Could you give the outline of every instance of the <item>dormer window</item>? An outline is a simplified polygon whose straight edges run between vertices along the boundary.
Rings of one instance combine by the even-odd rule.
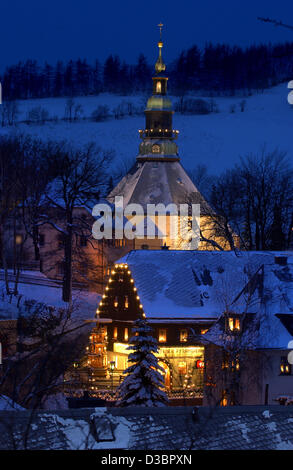
[[[239,332],[240,330],[240,318],[238,317],[230,316],[232,317],[228,317],[228,328],[230,332]]]

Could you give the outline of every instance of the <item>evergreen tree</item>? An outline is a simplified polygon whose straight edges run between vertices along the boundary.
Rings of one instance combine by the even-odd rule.
[[[117,406],[125,407],[126,406],[160,406],[167,405],[168,401],[167,395],[164,391],[164,380],[162,375],[159,371],[164,372],[163,368],[158,365],[158,358],[154,355],[158,350],[157,341],[151,336],[152,330],[145,319],[138,319],[134,325],[133,331],[134,335],[130,340],[131,345],[127,349],[135,351],[130,353],[128,360],[132,365],[125,370],[123,374],[128,374],[124,379],[117,391],[118,397]]]

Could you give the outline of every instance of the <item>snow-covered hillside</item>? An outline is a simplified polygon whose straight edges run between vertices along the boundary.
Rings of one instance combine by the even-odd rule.
[[[288,156],[293,160],[292,136],[293,132],[293,107],[287,103],[288,88],[286,83],[268,90],[263,93],[246,98],[246,104],[244,112],[240,112],[240,103],[243,97],[215,98],[220,113],[205,115],[186,116],[175,113],[174,118],[174,127],[180,131],[178,142],[181,161],[185,168],[192,169],[198,164],[206,164],[211,174],[219,174],[223,169],[231,167],[238,159],[240,155],[258,152],[265,143],[268,150],[277,148],[288,152]],[[94,141],[103,148],[112,149],[116,152],[115,160],[117,164],[124,160],[128,161],[136,156],[138,152],[139,139],[138,130],[144,127],[144,117],[142,115],[116,120],[112,118],[104,122],[95,122],[84,120],[70,123],[62,120],[55,123],[51,122],[43,125],[28,125],[20,122],[15,128],[1,128],[0,133],[7,132],[20,132],[29,133],[44,138],[68,140],[75,145],[85,144],[90,141]],[[89,117],[94,109],[99,105],[107,105],[110,110],[122,102],[131,102],[140,107],[146,102],[147,96],[136,96],[124,97],[106,94],[96,96],[74,98],[75,103],[82,105],[84,117]],[[25,120],[29,110],[36,106],[42,106],[48,111],[50,116],[64,117],[66,98],[53,98],[47,99],[19,101],[19,120]],[[230,111],[234,104],[235,112]]]

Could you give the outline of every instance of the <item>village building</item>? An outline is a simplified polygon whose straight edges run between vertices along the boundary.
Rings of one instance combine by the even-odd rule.
[[[91,334],[86,361],[91,393],[98,396],[102,384],[114,389],[121,380],[127,364],[133,322],[139,318],[146,318],[159,345],[158,357],[165,371],[165,385],[170,396],[192,397],[198,399],[197,403],[213,404],[273,404],[281,397],[293,397],[293,381],[292,368],[288,358],[293,337],[293,262],[291,253],[257,252],[242,252],[237,255],[233,252],[169,250],[137,250],[129,253],[114,266],[103,296],[97,310],[97,325]]]

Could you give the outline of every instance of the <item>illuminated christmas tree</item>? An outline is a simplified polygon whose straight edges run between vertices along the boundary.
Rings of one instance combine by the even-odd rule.
[[[158,365],[158,358],[153,354],[159,351],[156,339],[151,336],[152,330],[145,319],[139,319],[134,323],[135,327],[133,329],[134,336],[130,340],[131,345],[127,349],[135,351],[129,354],[128,361],[133,364],[125,370],[123,374],[127,374],[117,391],[118,395],[117,406],[162,406],[168,404],[168,399],[164,389],[164,379],[160,371],[164,373],[164,369]]]

